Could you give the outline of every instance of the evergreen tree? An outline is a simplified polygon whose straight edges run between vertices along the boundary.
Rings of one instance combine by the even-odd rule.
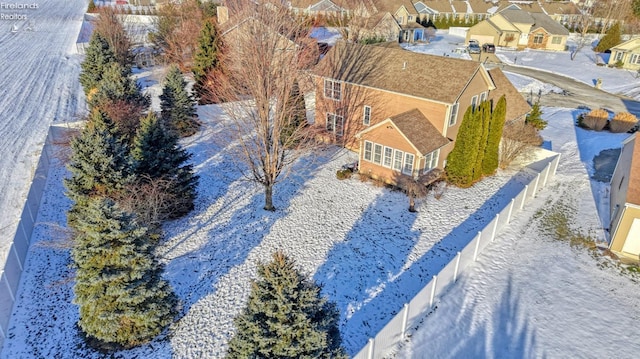
[[[305,105],[304,94],[301,92],[297,80],[293,84],[290,94],[288,108],[290,113],[287,119],[287,122],[283,127],[280,134],[281,142],[286,148],[294,148],[299,142],[301,129],[307,125],[306,114],[306,109]]]
[[[187,84],[182,74],[177,66],[171,65],[165,79],[162,93],[160,96],[162,115],[162,120],[169,130],[174,131],[181,137],[186,137],[195,133],[198,129],[200,125],[196,118],[195,102],[193,98],[186,88]]]
[[[206,83],[208,74],[219,67],[219,54],[221,47],[221,40],[214,22],[209,18],[204,24],[198,39],[198,47],[194,58],[192,71],[194,75],[195,84],[194,89],[197,95],[201,100],[201,104],[205,104],[202,102],[206,98],[205,93],[208,89]]]
[[[482,168],[483,159],[485,154],[485,150],[487,145],[487,140],[489,133],[489,129],[491,118],[491,103],[488,101],[484,101],[478,105],[478,112],[477,116],[478,126],[478,136],[479,136],[476,159],[473,168],[473,174],[472,179],[474,182],[480,179],[483,175]]]
[[[113,200],[97,198],[89,201],[85,216],[80,217],[77,224],[78,234],[72,253],[72,257],[77,267],[74,290],[75,297],[74,301],[79,307],[79,327],[96,346],[104,348],[132,347],[147,342],[157,335],[174,320],[177,300],[168,283],[161,278],[162,269],[153,254],[153,246],[146,228],[137,224],[134,216],[119,209]]]
[[[131,175],[131,167],[126,146],[122,144],[116,135],[113,124],[100,112],[96,110],[88,124],[78,137],[74,138],[71,144],[72,153],[67,168],[71,173],[71,177],[63,181],[67,190],[66,196],[74,202],[71,208],[67,214],[70,227],[75,229],[75,224],[78,217],[83,215],[83,211],[87,206],[89,199],[93,197],[107,197],[114,198],[118,196],[133,179]]]
[[[497,170],[499,163],[499,148],[505,122],[506,118],[506,99],[504,94],[498,101],[492,113],[489,126],[487,140],[482,163],[482,171],[483,175],[491,175]]]
[[[106,39],[97,33],[94,33],[91,38],[89,45],[85,53],[85,59],[81,65],[82,70],[80,74],[80,82],[89,101],[90,101],[93,93],[102,79],[104,73],[107,67],[111,63],[116,62],[115,54],[111,49]]]
[[[94,0],[89,0],[88,8],[87,9],[87,13],[92,13],[96,11],[97,9],[96,5],[95,4]]]
[[[530,113],[526,117],[525,123],[530,124],[538,130],[543,130],[547,125],[547,121],[543,120],[542,117],[543,112],[541,111],[539,100],[533,104]]]
[[[480,121],[478,121],[478,111],[475,111],[473,107],[469,106],[466,111],[459,129],[454,148],[447,158],[446,170],[448,182],[461,187],[469,187],[473,182],[473,171],[478,153],[478,147],[480,139]]]
[[[603,52],[621,43],[622,42],[621,35],[621,29],[620,24],[621,23],[617,22],[607,30],[604,37],[600,40],[594,50],[597,52]]]
[[[132,139],[139,125],[139,120],[143,113],[149,107],[150,99],[142,94],[138,85],[134,80],[130,78],[128,70],[117,63],[113,62],[108,65],[95,93],[90,99],[89,104],[93,109],[97,108],[104,112],[116,125],[121,136],[129,143]]]
[[[273,255],[273,261],[265,265],[261,264],[258,268],[259,280],[252,283],[252,288],[247,306],[235,320],[237,332],[229,344],[228,358],[347,358],[341,343],[338,325],[339,314],[335,305],[320,297],[320,288],[296,270],[295,263],[279,251]]]
[[[168,218],[176,218],[186,214],[194,208],[198,178],[193,172],[193,166],[186,162],[192,157],[188,152],[179,146],[177,137],[165,129],[162,124],[153,113],[149,113],[142,121],[141,126],[136,136],[131,153],[135,164],[135,172],[141,181],[152,181],[158,179],[171,183],[165,188],[171,202],[164,215]]]
[[[632,11],[635,16],[635,17],[640,19],[640,0],[632,0],[632,5],[631,3],[632,9]]]

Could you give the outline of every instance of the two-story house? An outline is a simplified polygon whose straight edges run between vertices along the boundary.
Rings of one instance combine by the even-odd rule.
[[[359,172],[394,184],[399,173],[417,178],[435,168],[444,168],[447,155],[452,151],[465,110],[485,100],[497,101],[502,94],[507,97],[507,121],[522,119],[531,108],[499,69],[487,70],[482,63],[473,61],[415,53],[401,49],[345,43],[340,42],[332,48],[313,70],[316,83],[316,105],[315,124],[324,128],[338,142],[351,149],[359,152]]]

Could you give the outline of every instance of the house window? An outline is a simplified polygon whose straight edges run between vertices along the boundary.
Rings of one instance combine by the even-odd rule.
[[[457,117],[458,113],[458,109],[459,105],[460,104],[456,103],[451,106],[451,111],[450,115],[449,126],[452,126],[456,124]]]
[[[439,149],[430,153],[425,156],[425,166],[424,171],[425,173],[433,169],[437,166],[439,155]]]
[[[371,161],[372,159],[372,150],[373,146],[372,142],[366,141],[364,143],[364,154],[363,158],[368,161]]]
[[[385,167],[389,167],[389,169],[392,165],[392,161],[393,149],[388,147],[384,147],[384,153],[382,165]]]
[[[336,133],[334,134],[337,136],[342,136],[343,134],[344,119],[343,116],[341,116],[331,113],[327,113],[326,128],[328,132]]]
[[[543,43],[544,35],[542,34],[536,34],[533,39],[533,44],[541,44]]]
[[[410,22],[414,20],[413,17],[414,16],[409,15],[408,18],[409,23]]]
[[[329,79],[325,79],[324,82],[324,97],[327,98],[335,100],[341,100],[341,84],[340,82]]]
[[[413,175],[413,171],[414,155],[409,153],[405,153],[404,165],[402,173],[408,175]]]
[[[404,19],[402,16],[399,16],[397,19],[398,24],[402,24]]]
[[[561,44],[561,40],[563,39],[559,36],[553,36],[552,39],[551,43],[554,44]]]
[[[477,105],[478,98],[477,94],[476,96],[473,96],[471,102],[472,109],[475,110]]]
[[[431,14],[431,18],[432,22],[433,22],[437,21],[438,17],[438,14],[433,14],[432,16]]]
[[[616,52],[615,59],[615,61],[622,61],[623,56],[623,52]]]
[[[393,169],[397,171],[401,171],[402,170],[402,166],[404,154],[402,151],[396,150],[394,151],[393,168]]]
[[[487,98],[487,92],[483,92],[482,94],[481,92],[480,99],[480,103],[484,102]]]
[[[369,126],[370,125],[371,111],[371,107],[366,105],[364,106],[363,117],[363,123],[365,126]]]
[[[477,16],[477,20],[480,21],[482,20],[483,16],[482,14],[478,14]]]
[[[632,54],[630,61],[631,64],[640,64],[640,55],[638,54]]]
[[[377,164],[381,164],[382,152],[382,145],[376,144],[374,144],[373,162]]]

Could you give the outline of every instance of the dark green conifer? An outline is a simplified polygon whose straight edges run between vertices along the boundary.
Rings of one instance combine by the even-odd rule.
[[[111,63],[116,62],[116,58],[106,39],[97,33],[94,33],[92,36],[85,53],[85,59],[81,65],[82,70],[80,74],[80,82],[89,101],[103,76],[107,66]]]
[[[491,103],[488,101],[484,101],[479,104],[477,118],[478,124],[479,138],[475,163],[473,167],[473,174],[472,178],[473,182],[478,180],[483,176],[482,165],[488,138],[491,118]]]
[[[192,71],[195,79],[194,90],[201,104],[207,104],[209,97],[206,92],[212,90],[208,88],[207,79],[211,72],[219,67],[220,62],[219,57],[222,43],[216,25],[212,19],[207,19],[204,24],[198,39],[198,46],[194,58]]]
[[[622,42],[621,33],[621,27],[619,22],[617,22],[609,28],[606,32],[604,36],[600,40],[594,49],[597,52],[603,52],[610,49],[615,46]]]
[[[303,128],[307,125],[304,94],[301,92],[297,81],[295,81],[292,87],[287,105],[285,122],[280,131],[281,144],[287,148],[293,148],[300,142]]]
[[[507,104],[504,94],[498,101],[493,110],[490,121],[486,147],[484,153],[482,164],[482,169],[483,175],[491,175],[497,170],[499,163],[499,148],[506,118],[506,108]]]
[[[538,130],[543,130],[547,125],[547,121],[543,120],[542,117],[543,112],[541,111],[539,100],[533,104],[530,113],[526,117],[525,123],[530,124]]]
[[[179,145],[177,136],[165,129],[162,122],[158,120],[154,113],[149,113],[143,120],[134,141],[131,155],[134,160],[135,172],[140,182],[148,182],[156,180],[161,180],[168,184],[162,187],[171,200],[168,206],[162,209],[165,213],[160,217],[169,218],[176,218],[184,215],[193,209],[197,192],[198,176],[193,173],[193,166],[187,163],[192,156]]]
[[[162,93],[160,96],[162,120],[169,130],[176,132],[179,137],[186,137],[192,135],[199,129],[200,123],[197,118],[194,99],[186,88],[187,84],[182,74],[177,66],[171,65],[166,76]]]
[[[328,358],[339,359],[347,357],[342,347],[338,326],[339,313],[333,304],[320,296],[320,288],[296,270],[295,263],[280,252],[276,252],[271,263],[259,265],[258,270],[259,279],[253,283],[247,306],[235,320],[237,332],[230,342],[227,358]]]
[[[95,198],[89,201],[86,210],[86,215],[78,218],[77,227],[78,234],[71,254],[77,268],[74,289],[75,297],[74,301],[79,307],[79,318],[78,325],[92,343],[98,347],[111,349],[120,347],[129,348],[147,342],[156,336],[173,321],[177,301],[168,283],[161,278],[161,267],[154,257],[152,241],[146,227],[139,226],[134,216],[119,209],[113,199]]]
[[[480,139],[480,129],[478,117],[479,111],[474,111],[473,107],[469,106],[465,113],[456,138],[454,148],[447,158],[446,171],[447,177],[447,181],[460,187],[467,187],[472,185],[473,181],[473,171],[478,153],[478,147]]]

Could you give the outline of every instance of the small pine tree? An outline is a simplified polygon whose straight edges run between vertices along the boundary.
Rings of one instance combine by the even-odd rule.
[[[221,49],[221,40],[216,26],[212,19],[207,19],[204,24],[198,39],[198,46],[194,57],[192,70],[195,82],[194,87],[196,94],[201,100],[201,104],[206,104],[202,102],[207,98],[204,93],[208,91],[206,81],[208,74],[219,67],[219,53]]]
[[[145,343],[157,335],[172,322],[175,316],[177,300],[169,284],[161,278],[162,268],[154,257],[152,241],[146,228],[137,224],[134,216],[120,210],[113,200],[97,198],[89,202],[85,216],[80,217],[77,223],[78,234],[72,252],[72,257],[77,267],[74,290],[75,297],[74,301],[79,307],[79,318],[78,325],[92,343],[98,347],[111,349],[121,347],[128,348]]]
[[[87,13],[92,13],[96,12],[97,8],[95,4],[94,0],[89,0],[87,11]]]
[[[131,173],[131,164],[127,153],[127,149],[116,136],[113,124],[100,112],[96,110],[87,126],[78,137],[74,138],[71,144],[72,153],[67,168],[71,173],[71,177],[63,181],[67,190],[65,195],[74,202],[67,214],[70,227],[75,229],[75,223],[86,207],[90,198],[95,197],[105,197],[116,198],[133,180]]]
[[[621,35],[621,29],[620,24],[621,23],[617,22],[607,30],[604,37],[600,40],[594,50],[597,52],[603,52],[621,43],[622,42]]]
[[[141,121],[141,126],[135,138],[131,155],[134,160],[135,172],[141,182],[161,179],[171,184],[168,188],[169,196],[173,199],[165,214],[166,218],[177,218],[184,215],[193,209],[196,196],[196,190],[199,176],[193,174],[193,166],[187,163],[192,156],[178,144],[178,138],[165,129],[154,113],[150,113]]]
[[[258,265],[259,280],[253,282],[247,306],[235,320],[237,332],[230,342],[226,358],[347,358],[341,343],[338,325],[339,314],[335,305],[320,297],[320,288],[296,270],[295,263],[280,252],[276,252],[271,263]]]
[[[97,33],[94,33],[91,38],[89,45],[85,53],[85,59],[81,65],[82,70],[80,74],[80,82],[89,101],[91,101],[92,95],[100,82],[106,69],[110,63],[116,62],[116,58],[114,53],[111,49],[106,39]]]
[[[530,124],[538,130],[543,130],[547,125],[547,121],[543,120],[542,117],[543,112],[541,111],[539,100],[533,104],[530,113],[526,117],[525,123]]]
[[[182,74],[177,66],[171,65],[164,82],[164,87],[160,96],[162,115],[162,119],[169,130],[176,132],[179,137],[186,137],[194,134],[199,128],[200,124],[196,117],[195,101],[186,88],[187,84]]]
[[[297,80],[295,81],[292,87],[287,105],[289,109],[289,115],[286,123],[281,130],[280,135],[281,143],[288,148],[294,148],[300,141],[300,131],[307,125],[304,95],[300,90]]]
[[[483,175],[491,175],[497,170],[499,163],[499,148],[505,122],[506,118],[506,99],[504,94],[498,101],[491,115],[487,140],[482,163],[482,171]]]
[[[474,182],[480,179],[483,174],[482,169],[482,165],[487,144],[487,140],[489,135],[489,128],[491,120],[491,103],[488,101],[484,101],[478,105],[478,113],[477,117],[478,125],[478,136],[479,136],[476,159],[473,168],[473,174],[472,179]]]
[[[478,121],[478,111],[474,111],[473,107],[469,106],[466,111],[459,129],[454,148],[447,158],[446,171],[448,182],[461,187],[469,187],[473,182],[473,171],[476,161],[478,145],[480,140],[480,121]]]

